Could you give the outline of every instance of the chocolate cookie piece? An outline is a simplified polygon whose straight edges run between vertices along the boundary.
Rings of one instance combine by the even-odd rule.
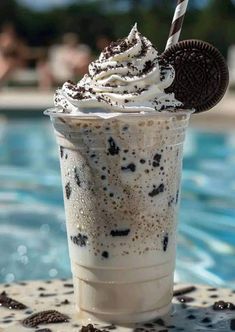
[[[19,310],[23,310],[27,308],[27,306],[7,296],[6,292],[5,291],[0,294],[0,307],[5,307],[9,309]]]
[[[184,104],[183,109],[195,109],[196,113],[206,111],[215,106],[223,97],[227,89],[229,78],[228,68],[224,58],[216,48],[208,43],[198,40],[185,40],[174,45],[164,52],[161,57],[163,61],[173,66],[175,70],[175,79],[172,85],[166,89],[166,92],[173,92],[176,98]]]
[[[82,326],[80,330],[80,332],[105,332],[105,330],[101,330],[97,328],[93,325],[91,324],[86,325],[88,326]]]
[[[57,311],[53,310],[46,310],[48,311],[44,311],[33,314],[23,320],[22,323],[25,327],[33,328],[36,327],[41,324],[47,324],[60,323],[64,323],[69,321],[69,317]]]
[[[217,311],[228,310],[235,310],[235,305],[233,303],[229,302],[225,302],[222,300],[218,301],[213,304],[213,310]]]
[[[194,286],[187,286],[189,287],[180,288],[182,289],[177,289],[173,291],[173,296],[182,296],[186,294],[190,293],[196,290],[196,287]]]

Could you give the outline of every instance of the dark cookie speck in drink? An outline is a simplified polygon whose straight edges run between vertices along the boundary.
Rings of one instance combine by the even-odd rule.
[[[116,143],[112,137],[111,136],[108,140],[109,146],[108,151],[112,156],[120,154],[119,153],[120,149],[116,144]]]
[[[69,181],[67,184],[66,182],[65,188],[66,198],[69,199],[72,191],[72,189]]]
[[[74,236],[70,236],[72,242],[77,245],[81,247],[85,247],[87,242],[88,238],[86,235],[79,233],[77,234],[79,235]]]

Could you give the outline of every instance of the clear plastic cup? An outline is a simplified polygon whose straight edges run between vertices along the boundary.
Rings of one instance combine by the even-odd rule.
[[[94,116],[78,116],[60,113],[55,110],[45,111],[51,117],[60,151],[60,159],[69,250],[74,283],[76,307],[82,318],[117,323],[126,323],[147,321],[166,314],[171,306],[176,247],[177,217],[179,203],[184,137],[191,111],[179,110],[175,113],[166,112],[143,115],[126,115],[105,119]]]

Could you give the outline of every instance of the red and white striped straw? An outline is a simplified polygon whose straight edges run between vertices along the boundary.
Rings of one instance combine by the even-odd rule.
[[[176,44],[179,40],[180,35],[183,23],[187,8],[189,0],[178,0],[174,15],[170,31],[169,36],[167,43],[166,48],[167,49],[171,46]]]

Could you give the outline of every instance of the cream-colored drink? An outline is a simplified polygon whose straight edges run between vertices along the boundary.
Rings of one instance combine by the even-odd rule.
[[[177,214],[179,202],[183,143],[190,113],[180,109],[181,103],[175,99],[173,94],[168,94],[164,91],[174,80],[174,69],[170,66],[160,63],[157,51],[147,39],[140,34],[135,25],[128,37],[111,45],[103,51],[98,60],[90,65],[88,74],[77,84],[68,81],[55,95],[55,109],[46,112],[51,116],[60,150],[60,157],[69,248],[75,289],[75,296],[77,309],[84,319],[103,320],[116,323],[136,322],[152,319],[168,312],[172,297],[176,242]]]

